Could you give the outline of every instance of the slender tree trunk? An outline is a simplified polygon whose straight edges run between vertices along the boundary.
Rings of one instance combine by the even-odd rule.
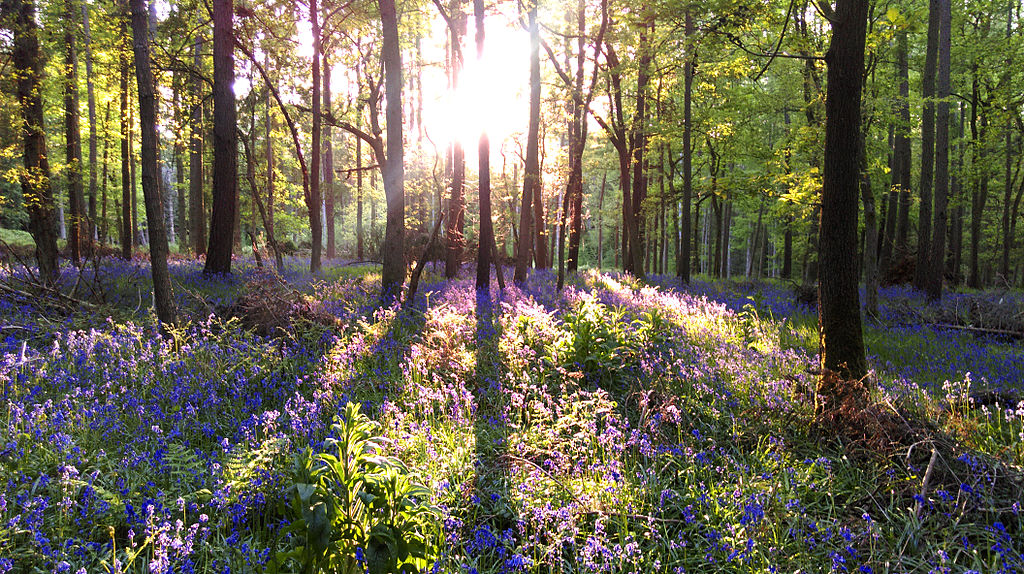
[[[937,106],[935,145],[934,219],[929,268],[926,284],[926,292],[929,300],[935,302],[941,299],[945,264],[949,190],[949,118],[951,31],[951,11],[950,0],[939,0],[940,21],[938,55]]]
[[[919,209],[919,236],[915,275],[915,287],[920,290],[925,290],[930,269],[933,177],[935,145],[935,102],[936,66],[938,54],[941,0],[930,0],[926,58],[922,82],[922,94],[924,101],[922,125],[921,190],[921,201]]]
[[[863,271],[865,287],[865,311],[871,317],[878,317],[878,290],[879,286],[877,217],[876,212],[874,193],[871,186],[866,149],[867,122],[861,121],[866,124],[860,132],[860,139],[858,160],[860,171],[859,179],[861,199],[863,203],[865,224],[865,241],[863,257]]]
[[[387,221],[383,251],[382,287],[381,298],[383,302],[391,302],[399,299],[406,272],[404,253],[405,215],[403,131],[402,124],[402,64],[398,31],[398,18],[394,0],[378,0],[383,30],[382,45],[382,57],[385,68],[386,128],[387,136],[387,158],[383,168],[385,194],[387,202]]]
[[[175,183],[172,194],[177,203],[176,216],[178,252],[185,252],[189,243],[188,209],[186,204],[187,196],[185,184],[184,155],[184,134],[185,119],[182,110],[181,100],[184,80],[181,74],[176,73],[172,81],[173,91],[174,121],[176,129],[173,149],[175,168]]]
[[[653,19],[648,15],[648,19],[641,29],[639,46],[636,106],[632,129],[632,169],[633,173],[632,196],[632,214],[637,223],[634,227],[635,237],[630,238],[631,247],[630,252],[633,258],[634,274],[643,279],[644,271],[644,246],[647,239],[641,232],[643,220],[643,205],[645,201],[648,187],[646,150],[647,146],[648,96],[647,92],[650,79],[650,70],[653,60],[650,36],[653,32]]]
[[[132,184],[131,161],[130,132],[131,128],[128,104],[129,93],[128,88],[129,63],[126,52],[121,52],[120,57],[120,98],[121,132],[120,144],[121,176],[121,242],[121,257],[127,260],[131,258],[134,245],[134,240],[131,209],[132,199]],[[127,37],[127,26],[122,22],[122,38]]]
[[[683,144],[682,159],[683,181],[682,211],[681,218],[682,227],[680,244],[683,249],[677,258],[679,262],[678,275],[683,284],[689,284],[691,273],[690,237],[693,231],[690,226],[690,216],[692,199],[692,87],[696,57],[695,46],[692,39],[694,32],[694,27],[691,9],[687,8],[685,15],[684,32],[687,39],[684,68]]]
[[[888,204],[888,216],[886,220],[880,269],[881,273],[887,273],[894,264],[906,257],[908,248],[907,244],[909,220],[911,163],[909,97],[908,34],[906,30],[900,30],[897,34],[896,81],[898,85],[899,95],[896,101],[894,118],[892,176]]]
[[[484,130],[480,136],[478,147],[479,167],[479,208],[480,226],[477,265],[476,289],[484,289],[489,287],[490,275],[490,266],[492,262],[491,244],[495,242],[491,212],[491,201],[489,155],[490,150],[488,134]],[[484,19],[485,15],[483,0],[474,0],[474,15],[476,26],[476,38],[477,58],[482,61],[485,39]]]
[[[603,266],[603,233],[604,229],[603,220],[603,206],[607,180],[607,171],[602,172],[602,183],[599,191],[598,204],[597,226],[598,230],[598,255],[597,267],[600,271]]]
[[[142,183],[148,230],[152,276],[154,288],[154,304],[159,321],[164,325],[173,325],[176,321],[176,314],[171,287],[167,258],[169,250],[164,224],[163,205],[157,181],[159,177],[157,127],[157,104],[149,53],[149,19],[144,0],[129,0],[134,44],[135,65],[138,88],[140,110]]]
[[[1000,263],[1000,274],[1004,282],[1010,283],[1010,255],[1014,245],[1014,235],[1011,230],[1016,222],[1015,218],[1011,217],[1011,207],[1012,188],[1011,167],[1013,154],[1012,143],[1011,114],[1008,114],[1004,128],[1005,134],[1004,194],[1002,221],[1003,242]],[[1008,3],[1006,33],[1007,44],[1004,79],[1010,85],[1010,72],[1013,68],[1012,51],[1009,45],[1011,39],[1013,20],[1013,10],[1017,2],[1010,0]],[[1012,109],[1012,117],[1016,117],[1019,123],[1019,116],[1016,109]]]
[[[89,23],[89,10],[87,4],[82,3],[82,16],[86,65],[86,79],[90,133],[89,142],[89,161],[90,165],[89,180],[89,192],[88,223],[85,235],[85,242],[91,252],[91,243],[98,238],[96,223],[97,219],[97,127],[96,108],[91,41],[91,33]]]
[[[109,137],[105,132],[103,144],[103,155],[102,164],[103,168],[101,180],[101,201],[100,205],[101,213],[99,223],[99,239],[100,245],[105,246],[108,240],[109,224],[107,210],[107,189],[109,181],[108,174],[108,167]],[[106,107],[104,124],[105,130],[109,130],[110,119],[111,103],[108,99]]]
[[[67,171],[66,176],[70,217],[70,232],[68,238],[68,245],[72,261],[76,264],[80,264],[82,253],[82,240],[85,233],[85,211],[83,207],[82,157],[78,81],[78,63],[76,35],[77,17],[73,0],[65,0],[63,20],[65,28],[64,36],[65,52],[64,64],[65,70],[63,89],[64,117]]]
[[[234,93],[234,61],[233,0],[212,0],[214,25],[213,44],[214,83],[213,90],[214,115],[213,200],[208,247],[204,273],[230,273],[235,215],[237,208],[237,116]]]
[[[523,189],[521,201],[520,214],[519,245],[513,282],[520,285],[526,281],[530,262],[534,255],[533,225],[534,221],[532,209],[535,201],[539,205],[541,181],[539,157],[540,98],[541,94],[540,75],[540,54],[539,27],[537,17],[537,0],[530,3],[528,15],[530,39],[530,109]]]
[[[822,375],[816,394],[816,413],[832,412],[841,405],[841,391],[853,391],[833,385],[835,375],[846,381],[862,379],[867,372],[859,302],[856,251],[849,247],[856,244],[858,223],[859,151],[859,138],[849,136],[860,132],[861,101],[868,0],[838,0],[830,47],[825,57],[827,68],[826,125],[820,233],[819,324]],[[867,403],[867,396],[855,397],[856,403]]]
[[[309,19],[312,32],[312,132],[311,136],[312,144],[309,179],[309,191],[306,199],[311,236],[311,252],[310,267],[311,273],[316,273],[320,270],[323,239],[323,223],[320,219],[321,199],[320,182],[321,178],[320,167],[322,148],[321,84],[320,53],[322,41],[319,20],[319,9],[317,0],[309,0]]]
[[[265,226],[268,238],[268,244],[276,242],[274,226],[274,204],[275,182],[275,164],[273,138],[273,116],[271,110],[271,98],[270,91],[268,88],[265,103],[265,131],[266,165],[266,194],[267,198]],[[279,268],[283,266],[283,261],[279,261]]]
[[[445,276],[450,279],[455,278],[461,266],[462,253],[465,246],[464,228],[465,224],[465,203],[464,196],[465,164],[464,151],[461,142],[457,136],[452,143],[452,169],[451,186],[446,227],[446,251]],[[465,19],[461,7],[461,0],[453,0],[451,7],[451,16],[454,25],[450,29],[452,54],[450,75],[450,89],[453,94],[458,89],[463,62],[463,57],[461,47],[462,37],[465,33]]]
[[[336,197],[334,180],[333,149],[331,138],[331,128],[329,124],[323,129],[323,173],[325,208],[325,218],[327,241],[326,256],[333,259],[336,255],[335,202]],[[323,109],[330,117],[332,112],[331,73],[331,67],[325,54],[323,60]]]
[[[59,273],[59,265],[54,214],[54,199],[50,183],[50,173],[46,149],[42,86],[43,62],[40,52],[34,3],[30,0],[3,0],[2,8],[14,19],[13,40],[11,59],[17,80],[17,96],[21,110],[24,171],[20,177],[23,197],[29,216],[29,230],[35,242],[35,254],[41,281],[48,284],[55,282]]]
[[[191,228],[190,233],[193,251],[197,256],[206,254],[206,227],[207,223],[205,202],[203,186],[204,178],[204,119],[203,90],[202,78],[198,75],[192,77],[191,112],[190,129],[191,133],[190,146],[190,220]],[[197,70],[201,69],[202,62],[200,49],[202,40],[198,34],[193,43],[193,65]]]

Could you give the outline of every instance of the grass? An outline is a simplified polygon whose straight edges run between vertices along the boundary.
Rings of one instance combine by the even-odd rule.
[[[1024,461],[1024,405],[977,406],[968,399],[971,387],[991,384],[981,376],[955,376],[966,369],[997,374],[1005,363],[1022,361],[1020,349],[907,326],[868,323],[866,341],[881,384],[876,398],[932,428],[942,457],[927,480],[930,444],[865,447],[815,425],[811,395],[817,336],[810,311],[793,306],[778,286],[697,283],[690,292],[642,284],[619,274],[584,272],[558,293],[549,274],[535,273],[526,289],[477,293],[469,280],[447,282],[428,271],[413,309],[377,308],[377,268],[335,266],[312,278],[291,261],[285,274],[296,290],[289,326],[272,336],[256,336],[226,311],[267,277],[243,262],[233,278],[206,279],[191,262],[172,265],[181,306],[192,319],[162,340],[136,291],[146,268],[110,262],[100,275],[112,320],[104,323],[73,313],[65,318],[41,315],[35,301],[0,300],[4,326],[0,373],[5,399],[0,428],[0,572],[212,572],[299,571],[298,550],[312,547],[314,516],[295,509],[291,496],[303,479],[294,461],[330,450],[334,418],[352,401],[378,423],[378,454],[393,457],[430,490],[433,527],[413,526],[433,547],[429,570],[441,572],[1023,572],[1019,478]],[[327,536],[337,548],[357,547],[364,562],[347,561],[341,571],[381,571],[369,542],[334,518]],[[366,501],[370,522],[383,516]]]

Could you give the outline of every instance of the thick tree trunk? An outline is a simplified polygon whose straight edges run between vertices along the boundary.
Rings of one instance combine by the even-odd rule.
[[[941,0],[929,0],[929,16],[925,65],[922,80],[922,94],[924,101],[922,124],[921,190],[921,201],[919,209],[919,234],[915,278],[915,287],[920,290],[925,290],[930,269],[932,221],[934,162],[935,144],[935,101],[936,66],[938,54]]]
[[[208,246],[204,273],[230,273],[233,242],[233,231],[238,200],[237,193],[237,115],[234,93],[234,63],[233,0],[213,0],[213,58],[214,70],[213,95],[214,111],[213,202]]]
[[[644,245],[647,240],[641,232],[644,220],[643,207],[647,194],[648,185],[646,152],[648,137],[647,131],[648,111],[648,88],[650,80],[650,70],[653,60],[650,36],[653,32],[653,20],[649,18],[641,29],[639,46],[636,106],[632,129],[632,170],[633,174],[632,195],[632,215],[636,223],[633,227],[634,236],[630,238],[631,247],[630,253],[633,258],[633,272],[641,279],[644,275]]]
[[[539,138],[541,94],[540,73],[540,54],[539,27],[537,17],[537,4],[535,0],[530,5],[528,15],[531,51],[530,56],[530,106],[523,188],[520,211],[519,242],[514,278],[516,285],[526,282],[530,262],[534,257],[533,208],[535,200],[539,200],[541,184],[541,178],[539,162]]]
[[[154,304],[157,316],[162,325],[172,325],[177,321],[167,262],[169,249],[164,225],[163,206],[157,181],[159,177],[157,127],[157,104],[149,53],[149,19],[144,0],[130,0],[132,29],[134,41],[134,52],[140,111],[139,115],[141,132],[141,173],[150,249],[151,271],[154,288]]]
[[[189,202],[190,236],[194,254],[198,256],[206,254],[206,212],[203,188],[204,176],[204,135],[203,110],[202,79],[198,74],[192,77],[191,89],[190,150]],[[193,64],[196,69],[201,69],[202,62],[200,49],[202,40],[198,34],[193,43]]]
[[[949,190],[949,119],[951,24],[951,11],[950,0],[939,0],[940,21],[938,55],[937,106],[935,145],[934,219],[929,268],[926,284],[926,291],[929,301],[938,302],[941,298],[945,264]]]
[[[382,57],[385,69],[386,126],[387,138],[387,156],[383,171],[384,186],[387,205],[387,218],[383,251],[382,287],[381,300],[386,303],[398,300],[406,272],[404,252],[405,216],[403,129],[402,124],[402,65],[398,31],[398,19],[394,0],[378,0],[383,30]]]
[[[54,199],[50,183],[50,174],[46,148],[44,114],[42,98],[42,83],[43,63],[40,52],[34,3],[30,0],[4,0],[2,6],[12,17],[14,21],[12,54],[11,59],[17,80],[17,96],[21,110],[24,171],[20,177],[23,197],[29,216],[29,230],[35,242],[35,254],[41,280],[48,285],[56,281],[59,271],[56,230],[54,215]]]
[[[830,412],[839,406],[838,389],[829,384],[837,376],[846,381],[862,379],[867,372],[859,302],[856,250],[849,248],[857,243],[859,164],[859,138],[849,136],[860,132],[862,84],[868,0],[838,0],[831,43],[825,58],[827,67],[826,124],[820,234],[819,325],[822,375],[816,395],[816,412]],[[854,398],[859,402],[867,403],[867,396]]]

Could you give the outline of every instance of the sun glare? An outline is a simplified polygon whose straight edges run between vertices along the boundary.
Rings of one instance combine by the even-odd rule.
[[[487,35],[482,59],[478,59],[473,41],[475,32],[471,20],[463,48],[465,62],[458,88],[453,95],[448,88],[443,69],[438,67],[431,87],[424,78],[424,92],[431,95],[424,103],[424,124],[431,138],[438,143],[456,141],[462,142],[468,162],[476,156],[476,143],[482,132],[488,134],[492,149],[498,149],[503,141],[519,132],[525,131],[528,117],[528,72],[529,38],[524,32],[493,24],[486,28]],[[440,47],[443,56],[443,43]]]

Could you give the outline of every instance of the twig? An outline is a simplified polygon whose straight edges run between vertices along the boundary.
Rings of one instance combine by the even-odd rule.
[[[915,511],[915,516],[919,521],[923,508],[924,502],[934,469],[935,464],[938,458],[938,449],[933,445],[930,459],[923,481],[919,499],[918,499]]]

